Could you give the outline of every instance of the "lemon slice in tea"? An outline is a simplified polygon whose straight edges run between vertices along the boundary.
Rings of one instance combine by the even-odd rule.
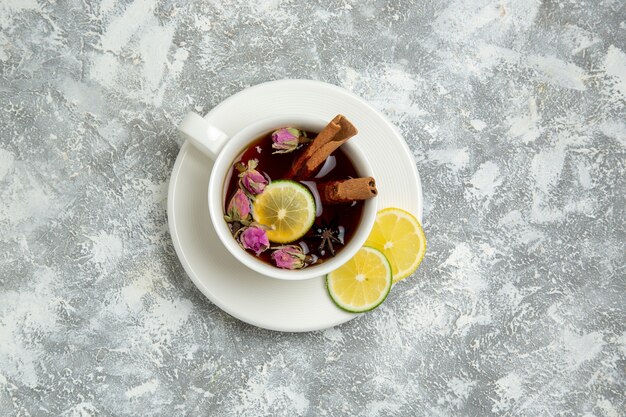
[[[276,180],[267,185],[262,193],[256,196],[252,206],[252,214],[255,221],[268,227],[267,234],[269,241],[277,243],[287,243],[292,242],[304,236],[311,227],[315,219],[316,209],[314,198],[310,191],[304,186],[297,182],[289,180]]]
[[[418,220],[411,214],[399,208],[387,208],[378,212],[374,226],[365,244],[383,252],[388,259],[392,266],[394,283],[411,275],[417,268],[423,259],[426,249],[426,237]]]
[[[374,309],[384,301],[388,294],[392,285],[392,270],[389,262],[381,251],[364,245],[348,262],[326,276],[326,283],[329,294],[334,303],[340,308],[347,311],[357,313],[365,312]]]

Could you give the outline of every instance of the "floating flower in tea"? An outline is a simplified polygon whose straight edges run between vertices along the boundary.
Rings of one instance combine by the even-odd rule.
[[[270,247],[269,242],[266,231],[261,227],[252,225],[254,226],[245,227],[239,231],[239,241],[243,248],[251,250],[257,255],[258,255]]]
[[[272,153],[288,153],[296,150],[301,143],[306,143],[310,141],[310,139],[306,137],[306,133],[296,128],[287,127],[275,130],[271,135],[273,143],[271,147],[277,150]]]
[[[290,270],[299,269],[305,266],[306,256],[300,246],[290,245],[276,247],[274,252],[272,252],[271,257],[277,267]]]
[[[261,194],[268,183],[268,180],[259,172],[255,169],[258,165],[258,160],[252,159],[247,162],[247,166],[241,162],[237,163],[236,167],[239,172],[240,182],[241,186],[252,195]]]
[[[246,223],[249,221],[251,206],[249,198],[246,195],[241,189],[238,189],[234,195],[231,199],[227,208],[227,213],[225,216],[225,220],[228,222],[237,222]]]

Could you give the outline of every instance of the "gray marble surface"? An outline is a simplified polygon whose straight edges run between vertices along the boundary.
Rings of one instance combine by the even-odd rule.
[[[324,1],[88,1],[0,0],[0,416],[154,416],[200,415],[239,416],[457,416],[624,416],[626,408],[626,196],[626,6],[622,0]],[[380,309],[336,328],[304,334],[282,334],[255,328],[235,320],[207,301],[187,278],[175,254],[168,231],[165,210],[168,178],[181,143],[174,128],[188,109],[205,112],[246,86],[281,78],[310,78],[339,85],[364,97],[391,119],[406,137],[422,177],[425,200],[424,224],[430,247],[420,270],[396,288]]]

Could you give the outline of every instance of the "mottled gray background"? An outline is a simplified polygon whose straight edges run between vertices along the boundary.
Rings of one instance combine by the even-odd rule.
[[[626,416],[626,215],[626,6],[622,0],[326,1],[88,1],[0,0],[0,416],[262,415],[447,416],[451,415]],[[251,327],[228,316],[205,299],[186,276],[174,252],[165,219],[167,181],[181,143],[174,128],[188,109],[204,112],[247,86],[280,78],[310,78],[340,85],[366,98],[397,125],[409,143],[423,181],[428,252],[418,273],[397,286],[381,308],[337,328],[305,334],[280,334]]]

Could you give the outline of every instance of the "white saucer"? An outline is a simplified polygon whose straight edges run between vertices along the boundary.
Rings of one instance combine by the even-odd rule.
[[[297,332],[325,329],[358,317],[337,308],[330,299],[325,289],[323,276],[303,281],[283,281],[259,275],[238,262],[221,244],[211,224],[207,206],[207,188],[212,162],[187,142],[182,147],[175,163],[169,184],[168,205],[168,218],[170,231],[177,254],[188,275],[204,295],[224,311],[245,322],[263,328],[280,331]],[[422,221],[422,196],[420,179],[410,150],[395,127],[381,114],[362,99],[339,87],[315,81],[301,80],[283,80],[260,84],[237,93],[214,108],[205,118],[230,135],[256,120],[278,114],[308,114],[330,120],[337,114],[344,114],[359,130],[359,135],[352,140],[369,156],[379,192],[378,208],[400,207],[416,215]]]

